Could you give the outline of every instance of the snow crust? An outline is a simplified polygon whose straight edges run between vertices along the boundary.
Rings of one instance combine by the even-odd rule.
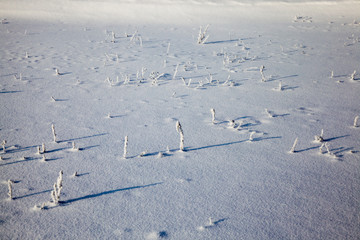
[[[4,139],[5,152],[0,152],[0,239],[311,239],[359,239],[360,161],[360,123],[353,120],[360,115],[360,28],[358,12],[359,1],[222,1],[109,1],[17,1],[0,1],[0,113],[0,144]],[[64,171],[59,205],[52,202],[51,193],[61,170]],[[179,151],[179,134],[176,128],[178,120],[183,127],[185,151]],[[205,44],[197,44],[199,28],[204,30],[209,23]],[[12,201],[8,196],[8,180],[12,181]],[[127,154],[124,159],[124,136],[128,136]],[[43,143],[46,153],[38,152]],[[56,134],[56,143],[53,138],[52,123]],[[293,154],[289,152],[297,138]],[[216,111],[213,121],[211,108]]]

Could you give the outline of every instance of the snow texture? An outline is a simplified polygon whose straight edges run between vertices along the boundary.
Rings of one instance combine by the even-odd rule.
[[[354,127],[354,118],[360,114],[360,34],[359,1],[264,1],[164,0],[90,1],[2,0],[0,4],[0,142],[4,142],[0,155],[0,239],[333,239],[359,239],[360,159],[360,127]],[[52,187],[61,169],[63,173],[61,197],[58,204],[50,204]],[[185,133],[184,151],[179,151],[179,135],[173,127],[180,121]],[[209,37],[204,44],[197,44],[199,28],[208,26]],[[41,160],[44,154],[36,152],[43,142],[46,146],[46,161]],[[322,128],[325,132],[322,141],[313,141]],[[124,135],[130,138],[124,159]],[[216,120],[213,124],[209,111],[216,108]],[[293,154],[288,153],[297,137],[298,143]],[[11,180],[11,202],[9,198],[8,180]],[[52,124],[56,129],[56,142],[52,132]]]

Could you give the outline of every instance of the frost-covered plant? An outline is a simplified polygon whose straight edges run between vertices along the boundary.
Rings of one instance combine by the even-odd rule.
[[[335,154],[330,151],[328,143],[325,143],[324,145],[326,149],[326,154],[327,152],[328,156],[335,158],[337,157]]]
[[[55,75],[61,75],[58,69],[59,68],[55,68]]]
[[[75,177],[79,176],[77,171],[76,170],[72,176]]]
[[[127,157],[127,152],[128,140],[128,136],[125,136],[124,143],[124,147],[123,158],[126,159]]]
[[[318,142],[320,143],[324,141],[323,134],[323,130],[322,128],[321,133],[320,135],[316,135],[314,136],[315,140],[313,141]]]
[[[10,180],[8,180],[8,195],[10,200],[14,199],[13,198],[13,194],[12,185],[13,182]]]
[[[183,82],[186,87],[187,85],[184,77],[181,77],[181,79]]]
[[[354,120],[353,127],[359,127],[358,122],[359,116],[356,116]]]
[[[279,81],[279,85],[277,90],[280,91],[282,91],[283,90],[282,83],[283,82]]]
[[[56,99],[52,96],[51,95],[51,100],[52,102],[56,102]]]
[[[177,64],[172,78],[174,80],[177,74],[178,70],[179,64]]]
[[[192,79],[190,78],[188,83],[187,86],[190,87]]]
[[[45,162],[47,161],[45,154],[43,154],[42,157],[42,161]]]
[[[208,226],[212,226],[215,225],[215,224],[212,218],[210,217],[209,216],[209,221]]]
[[[213,108],[210,109],[212,116],[212,124],[215,124],[215,109]]]
[[[331,76],[330,77],[331,79],[334,78],[334,71],[331,71]]]
[[[170,50],[170,45],[171,45],[169,41],[166,54],[168,55]]]
[[[41,153],[45,153],[46,151],[45,143],[42,143],[42,148]]]
[[[176,129],[180,136],[180,151],[184,151],[184,136],[182,127],[179,121],[177,121],[176,124]]]
[[[260,68],[260,73],[262,78],[261,81],[264,82],[266,81],[265,75],[264,75],[263,71],[265,67],[263,64]]]
[[[79,151],[79,149],[80,148],[76,147],[74,140],[72,143],[72,149],[70,150],[75,151]]]
[[[236,124],[235,126],[235,121],[233,120],[228,120],[228,124],[229,128],[235,128]]]
[[[254,131],[250,132],[250,133],[248,141],[250,142],[254,141],[254,136],[256,132]]]
[[[298,138],[296,138],[290,151],[290,153],[295,153],[295,151],[296,153],[295,148],[298,142]]]
[[[274,114],[266,108],[265,111],[270,118],[273,118],[274,116]]]
[[[207,40],[209,36],[208,34],[207,36],[207,32],[209,25],[207,25],[204,30],[203,32],[202,27],[201,25],[200,28],[197,41],[198,44],[204,44]]]
[[[209,73],[209,78],[204,78],[209,82],[207,83],[211,84],[213,80],[213,77],[211,73]]]
[[[55,131],[55,127],[53,123],[51,127],[52,129],[53,139],[54,143],[57,143],[56,132]]]
[[[355,71],[351,74],[350,79],[350,80],[355,81],[356,70],[353,70]]]
[[[139,157],[143,157],[146,156],[147,152],[146,150],[142,152],[139,154]]]
[[[320,147],[319,148],[319,153],[322,154],[323,154],[323,148],[325,147],[325,143],[322,143]]]
[[[5,140],[3,140],[1,144],[3,149],[3,153],[6,153],[6,145],[7,141]]]
[[[161,152],[160,152],[157,154],[157,158],[161,158],[165,155]]]
[[[62,169],[59,173],[59,175],[56,182],[53,187],[54,187],[53,191],[51,192],[51,196],[53,201],[55,205],[58,205],[60,200],[60,198],[62,187],[62,183],[63,179],[62,178],[63,172]]]
[[[145,72],[148,70],[144,67],[142,67],[141,72],[141,77],[144,81],[145,77]]]
[[[36,154],[40,155],[41,154],[41,150],[40,146],[37,146],[37,153]]]

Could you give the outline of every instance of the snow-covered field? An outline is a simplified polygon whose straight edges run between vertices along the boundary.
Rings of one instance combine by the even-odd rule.
[[[0,5],[0,106],[0,141],[6,150],[0,154],[0,239],[360,239],[360,120],[355,120],[360,114],[360,1],[248,1],[230,0],[219,3],[213,0],[111,1],[28,1],[2,1]],[[55,205],[52,193],[60,171],[64,172],[59,203]],[[205,44],[197,44],[200,25],[203,31],[209,23]],[[182,126],[185,150],[179,151],[180,137],[176,127],[178,120]],[[323,128],[323,142],[314,142],[314,135],[319,136]],[[126,135],[128,139],[126,159],[123,155]],[[37,154],[38,148],[45,144],[45,153]],[[55,130],[57,143],[53,141],[52,124]],[[294,153],[289,153],[297,137]],[[8,197],[10,180],[12,200]],[[211,109],[216,110],[213,123]]]

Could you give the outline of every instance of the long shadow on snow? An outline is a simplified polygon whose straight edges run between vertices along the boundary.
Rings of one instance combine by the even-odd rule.
[[[40,158],[28,158],[24,160],[19,160],[14,162],[4,163],[5,164],[0,164],[0,166],[10,165],[20,163],[32,161],[36,160],[40,160]]]
[[[344,136],[340,136],[331,138],[324,139],[325,142],[328,142],[341,138],[349,137],[351,135],[342,135]]]
[[[164,183],[162,182],[158,182],[160,183],[155,183],[146,185],[130,187],[126,188],[122,188],[113,190],[105,191],[100,193],[92,194],[87,195],[82,197],[71,199],[64,201],[60,202],[62,203],[67,204],[74,202],[78,202],[77,201],[89,199],[102,196],[105,195],[112,194],[117,192],[131,190],[141,188],[145,188],[158,185]]]
[[[18,197],[13,198],[15,199],[20,199],[29,197],[37,195],[44,193],[48,193],[52,191],[52,189],[48,190],[47,190],[39,192],[33,193],[26,195]]]
[[[208,42],[203,43],[205,44],[213,44],[226,43],[237,42],[238,40],[239,39],[235,39],[231,40],[223,40]]]
[[[109,133],[100,133],[102,134],[98,134],[87,136],[75,138],[64,140],[58,141],[59,143],[68,142],[74,141],[77,140],[89,138],[101,136],[107,135]]]

